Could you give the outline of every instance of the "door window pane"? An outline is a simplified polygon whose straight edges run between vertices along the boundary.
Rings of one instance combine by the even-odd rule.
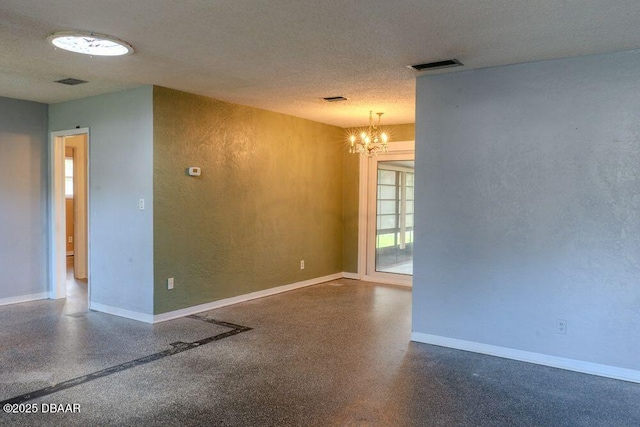
[[[409,186],[414,186],[414,173],[407,173],[406,176],[406,185]]]
[[[389,215],[381,215],[379,216],[380,220],[380,225],[379,229],[382,230],[388,229],[392,229],[396,228],[396,225],[397,215],[393,214]]]
[[[409,214],[414,213],[414,202],[412,201],[406,201],[406,213]]]
[[[407,214],[406,217],[406,226],[409,227],[413,227],[414,225],[414,221],[413,223],[414,218],[413,214]]]
[[[397,188],[394,184],[394,186],[384,185],[379,185],[378,188],[378,198],[380,199],[391,200],[395,200],[397,196]]]
[[[395,171],[387,170],[379,170],[378,173],[378,184],[381,185],[381,184],[394,185],[396,184],[396,173]]]
[[[378,213],[381,215],[389,214],[393,214],[395,218],[395,216],[397,211],[397,202],[395,201],[379,201],[378,204]]]
[[[411,187],[407,186],[406,191],[406,196],[407,200],[414,200],[414,187]]]

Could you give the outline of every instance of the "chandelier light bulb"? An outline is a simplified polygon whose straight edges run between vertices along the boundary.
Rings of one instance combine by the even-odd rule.
[[[369,119],[369,126],[361,132],[359,138],[354,135],[349,136],[350,145],[349,150],[350,153],[356,153],[361,155],[374,156],[381,152],[386,153],[388,149],[387,144],[389,140],[389,136],[383,131],[380,125],[381,117],[384,113],[380,112],[376,113],[377,117],[377,121],[374,125],[373,112],[370,110]]]

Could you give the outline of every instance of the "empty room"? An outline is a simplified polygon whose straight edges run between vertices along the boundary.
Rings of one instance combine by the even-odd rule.
[[[631,426],[640,424],[640,35],[640,5],[630,0],[440,2],[400,0],[396,2],[187,1],[71,1],[3,0],[0,6],[0,329],[0,425],[224,425],[243,426],[586,425]]]

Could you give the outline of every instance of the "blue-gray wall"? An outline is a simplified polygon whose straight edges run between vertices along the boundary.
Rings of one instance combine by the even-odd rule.
[[[89,158],[89,226],[91,303],[149,315],[153,314],[153,114],[152,86],[135,89],[50,105],[49,110],[49,128],[54,132],[78,127],[90,127]],[[145,199],[146,210],[141,211],[137,208],[140,197]]]
[[[0,97],[0,301],[32,295],[44,296],[47,291],[47,137],[47,105],[38,103]]]
[[[417,211],[413,313],[413,328],[415,332],[574,359],[640,371],[640,51],[543,62],[418,78],[416,126]],[[567,335],[556,334],[556,319],[567,319]]]

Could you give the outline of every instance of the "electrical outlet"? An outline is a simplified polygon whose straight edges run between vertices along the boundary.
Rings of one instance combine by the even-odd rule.
[[[563,319],[557,319],[556,324],[556,333],[559,334],[566,334],[567,332],[567,321]]]
[[[68,238],[68,243],[73,243],[73,238],[74,237],[70,236]]]
[[[305,262],[306,261],[302,260],[300,262],[300,268],[302,271],[305,267]]]
[[[168,290],[172,290],[174,287],[174,278],[168,278],[167,283]]]
[[[145,202],[144,198],[140,198],[139,201],[139,210],[144,210],[145,208]]]

